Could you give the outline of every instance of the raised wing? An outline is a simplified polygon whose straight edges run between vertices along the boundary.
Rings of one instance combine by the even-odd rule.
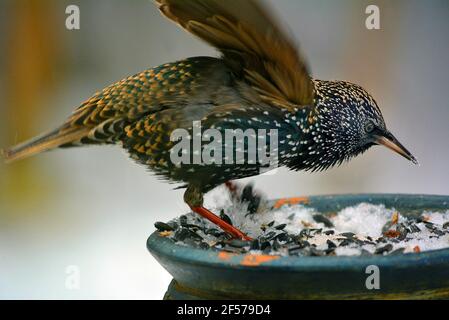
[[[266,7],[256,0],[155,0],[162,14],[175,22],[186,30],[202,39],[220,50],[228,64],[245,78],[259,93],[262,98],[281,107],[313,105],[314,88],[308,72],[307,66],[292,40],[269,13]]]

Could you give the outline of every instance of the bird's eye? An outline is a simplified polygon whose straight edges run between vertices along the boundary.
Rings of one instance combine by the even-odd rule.
[[[364,128],[366,133],[371,133],[374,129],[375,127],[373,122],[369,121],[365,126],[365,128]]]

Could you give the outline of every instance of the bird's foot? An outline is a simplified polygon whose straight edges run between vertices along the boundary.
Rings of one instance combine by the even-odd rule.
[[[249,241],[254,240],[248,236],[241,231],[225,221],[207,209],[201,206],[197,207],[191,206],[192,211],[198,214],[207,219],[218,226],[233,237],[236,238],[243,240]]]

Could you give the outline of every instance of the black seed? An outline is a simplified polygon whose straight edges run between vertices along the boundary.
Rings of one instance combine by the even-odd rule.
[[[292,251],[297,250],[303,248],[301,247],[303,246],[299,245],[291,244],[293,245],[288,245],[287,248],[287,250]]]
[[[392,244],[387,244],[387,245],[380,247],[375,250],[375,254],[383,254],[384,252],[388,252],[392,250],[393,246]]]
[[[252,241],[250,246],[250,250],[259,250],[260,248],[260,243],[258,239],[256,239]]]
[[[253,197],[253,187],[250,183],[243,188],[241,195],[241,200],[246,202],[251,201],[251,200]]]
[[[305,239],[310,238],[310,229],[305,229],[301,230],[299,234],[299,238],[305,238],[303,237],[307,238]]]
[[[200,249],[207,250],[210,248],[209,244],[208,244],[205,242],[201,242],[199,246]]]
[[[283,242],[287,242],[289,239],[289,237],[287,233],[282,233],[278,234],[275,238],[276,239],[279,241]]]
[[[327,227],[329,228],[334,227],[333,223],[325,216],[321,214],[314,214],[313,217],[314,221],[318,223],[322,223]]]
[[[267,224],[268,227],[272,227],[274,225],[275,221],[272,221]]]
[[[295,215],[294,213],[292,214],[291,214],[286,218],[289,220],[293,220],[293,219]]]
[[[447,222],[443,224],[443,228],[445,229],[449,229],[449,222]]]
[[[344,237],[350,239],[354,238],[355,234],[351,232],[343,232],[345,233],[340,233],[339,235]]]
[[[204,230],[204,228],[194,224],[190,224],[186,223],[188,224],[184,224],[184,227],[188,228],[192,230]]]
[[[281,225],[277,225],[275,228],[275,229],[280,230],[282,230],[288,225],[284,224],[279,224]]]
[[[260,205],[261,201],[261,197],[259,196],[255,196],[252,201],[248,204],[248,211],[251,215],[252,214],[256,213]]]
[[[271,249],[271,245],[269,241],[265,241],[261,243],[260,248],[262,250],[264,250],[268,248]]]
[[[305,249],[298,247],[300,246],[294,246],[296,247],[292,247],[288,249],[289,255],[293,255],[297,256],[302,255]]]
[[[336,248],[337,247],[335,243],[330,240],[327,240],[326,242],[328,246],[329,249],[334,248]]]
[[[184,241],[189,235],[189,230],[184,228],[181,228],[176,231],[174,235],[174,239],[178,241]]]
[[[442,231],[437,229],[433,229],[432,231],[431,229],[431,232],[439,236],[443,236],[446,234]]]
[[[187,224],[187,216],[183,215],[179,217],[179,221],[182,227],[183,226]]]
[[[272,231],[271,231],[264,236],[264,237],[266,240],[270,240],[272,239],[277,235],[276,232]]]
[[[388,241],[383,237],[378,237],[380,238],[376,239],[376,242],[379,243],[385,243]]]
[[[248,209],[249,214],[253,214],[256,213],[261,201],[261,197],[253,194],[253,187],[252,185],[248,185],[244,187],[244,188],[241,195],[241,201],[243,202],[247,202],[248,204],[247,211]]]
[[[217,237],[221,235],[223,233],[221,232],[217,229],[213,228],[208,228],[210,229],[205,230],[205,234],[210,235]]]
[[[157,228],[158,231],[173,231],[174,229],[173,227],[163,222],[157,222],[153,225]]]
[[[220,218],[232,226],[233,225],[232,221],[230,217],[224,213],[224,210],[221,210],[220,214]]]
[[[327,230],[323,232],[325,233],[323,234],[328,235],[332,235],[336,232],[333,230]]]

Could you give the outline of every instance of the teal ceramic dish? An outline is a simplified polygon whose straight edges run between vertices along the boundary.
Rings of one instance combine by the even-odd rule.
[[[385,256],[361,256],[289,257],[243,254],[236,254],[191,248],[175,244],[172,240],[160,236],[158,232],[154,232],[147,241],[147,248],[158,261],[174,278],[167,291],[164,299],[445,299],[449,298],[449,249],[436,250],[427,252]],[[309,196],[307,206],[313,207],[325,214],[335,213],[344,208],[363,202],[375,204],[383,204],[388,208],[393,207],[403,215],[416,215],[426,211],[449,211],[449,196],[388,194],[361,194],[357,195]],[[369,266],[377,266],[379,273],[379,289],[367,289],[366,282],[371,273]]]

